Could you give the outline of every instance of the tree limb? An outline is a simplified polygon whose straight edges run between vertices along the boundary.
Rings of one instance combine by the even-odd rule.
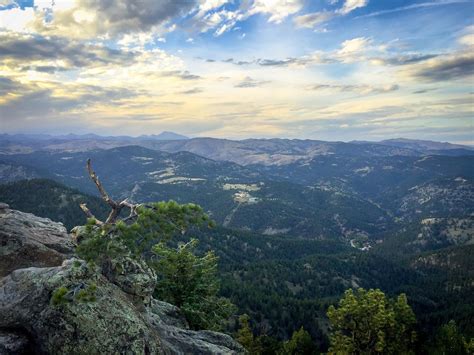
[[[112,208],[116,208],[118,205],[115,201],[111,199],[103,187],[97,175],[93,170],[91,164],[91,158],[87,159],[87,168],[90,178],[92,179],[99,191],[99,192],[106,203],[108,203]]]
[[[85,213],[88,218],[91,218],[95,220],[97,225],[103,225],[104,223],[96,218],[91,212],[88,208],[86,204],[84,203],[82,203],[78,206],[80,206],[81,210]]]
[[[85,204],[81,204],[80,207],[89,218],[93,218],[101,224],[114,224],[119,216],[122,208],[126,207],[130,208],[131,212],[129,217],[134,217],[136,214],[136,210],[138,205],[131,203],[126,199],[118,203],[111,198],[105,190],[100,181],[96,173],[92,168],[91,163],[91,159],[87,159],[87,163],[86,165],[89,176],[96,186],[102,198],[112,209],[104,223],[97,220],[90,211]]]

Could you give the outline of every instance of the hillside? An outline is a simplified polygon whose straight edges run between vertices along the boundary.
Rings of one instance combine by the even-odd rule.
[[[369,235],[386,230],[390,223],[385,212],[376,205],[349,192],[334,193],[318,187],[307,187],[287,181],[276,181],[254,169],[229,162],[220,162],[208,159],[186,152],[170,153],[160,152],[136,146],[130,146],[104,150],[97,150],[84,153],[62,153],[36,152],[29,154],[4,156],[3,160],[46,171],[56,180],[90,194],[96,194],[85,169],[86,158],[91,158],[101,177],[112,195],[119,199],[127,198],[142,202],[157,201],[173,199],[179,202],[192,202],[200,204],[219,223],[225,226],[269,234],[284,234],[321,239],[336,238],[348,239],[355,235]]]
[[[69,231],[73,226],[84,225],[86,221],[86,217],[79,207],[79,204],[84,203],[91,209],[95,211],[98,218],[104,218],[109,211],[105,203],[100,198],[84,194],[77,190],[65,186],[52,180],[42,179],[34,179],[30,180],[22,180],[14,182],[8,184],[0,185],[0,201],[8,204],[11,208],[34,214],[41,217],[46,217],[58,222],[62,222]]]

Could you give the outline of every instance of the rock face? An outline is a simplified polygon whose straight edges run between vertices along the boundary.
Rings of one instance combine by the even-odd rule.
[[[6,276],[15,269],[33,266],[43,267],[60,265],[73,251],[73,244],[67,234],[65,227],[60,223],[55,223],[48,219],[35,216],[31,214],[9,209],[8,205],[0,202],[0,277]]]
[[[61,267],[41,268],[30,268],[16,270],[0,281],[0,313],[5,316],[0,319],[0,329],[20,329],[28,336],[33,339],[35,351],[41,354],[91,354],[95,353],[106,354],[120,353],[141,354],[162,354],[161,342],[157,333],[151,330],[126,294],[100,274],[88,268],[85,263],[70,258]],[[80,300],[78,290],[88,290],[93,285],[97,286],[94,293],[95,301]],[[61,288],[67,291],[62,297],[56,297]]]
[[[179,309],[167,303],[156,300],[151,297],[157,276],[146,265],[129,258],[117,259],[107,270],[89,265],[85,261],[71,257],[63,261],[60,266],[46,267],[31,267],[15,270],[0,280],[0,354],[193,354],[243,354],[245,350],[228,335],[209,331],[191,331]],[[8,222],[9,227],[1,227],[2,235],[15,235],[4,240],[21,241],[20,247],[14,248],[15,244],[9,243],[8,255],[13,261],[15,250],[30,257],[37,251],[47,250],[53,255],[60,254],[54,262],[65,258],[58,250],[70,250],[64,240],[65,233],[59,224],[30,215],[3,208],[0,218]],[[48,261],[47,257],[38,259],[19,258],[20,266],[37,263],[43,265]],[[48,238],[46,230],[53,232]],[[10,267],[16,268],[12,261]]]

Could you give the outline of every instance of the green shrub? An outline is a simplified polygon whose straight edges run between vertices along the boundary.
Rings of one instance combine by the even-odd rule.
[[[68,288],[67,288],[63,286],[59,287],[53,291],[51,299],[51,303],[56,306],[56,305],[60,305],[68,302],[68,300],[64,297],[67,293],[68,292]]]

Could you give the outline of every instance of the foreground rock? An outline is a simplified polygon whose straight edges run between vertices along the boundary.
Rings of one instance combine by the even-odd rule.
[[[209,331],[191,331],[179,309],[167,303],[154,300],[151,296],[156,283],[156,275],[145,263],[129,258],[114,259],[103,268],[93,267],[82,260],[73,258],[63,260],[73,250],[63,225],[48,220],[0,206],[0,236],[2,244],[0,262],[2,273],[16,269],[0,280],[0,354],[198,354],[242,354],[245,350],[228,335]],[[51,267],[21,267],[28,266],[58,265]]]
[[[46,218],[41,218],[31,214],[10,209],[6,204],[0,202],[0,277],[6,276],[15,269],[33,266],[41,267],[62,265],[63,260],[72,254],[73,248],[73,244],[70,239],[64,226],[60,223],[56,223]]]
[[[186,328],[186,323],[179,313],[177,308],[165,303],[152,300],[150,304],[143,307],[137,307],[130,296],[108,280],[100,273],[87,266],[85,262],[75,259],[64,261],[63,266],[46,268],[31,268],[16,270],[0,281],[0,327],[4,339],[18,339],[19,346],[32,348],[39,354],[59,353],[66,354],[229,354],[243,353],[243,349],[230,337],[224,334],[207,331],[192,331]],[[24,344],[24,339],[31,339],[31,344]]]

